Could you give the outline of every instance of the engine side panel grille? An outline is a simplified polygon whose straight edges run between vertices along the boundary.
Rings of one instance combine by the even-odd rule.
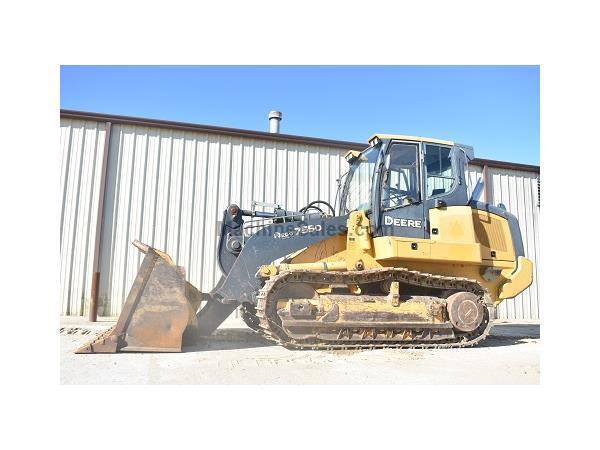
[[[507,246],[506,237],[503,231],[503,227],[502,220],[494,215],[484,211],[474,211],[473,214],[475,232],[478,240],[481,244],[488,248],[504,252],[507,251]]]

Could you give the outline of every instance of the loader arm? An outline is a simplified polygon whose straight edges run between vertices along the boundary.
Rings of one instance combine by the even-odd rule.
[[[264,280],[256,275],[260,267],[299,250],[346,231],[347,215],[328,218],[324,218],[319,215],[308,215],[305,220],[281,223],[274,223],[266,226],[247,240],[241,252],[234,262],[222,285],[211,292],[214,297],[222,303],[241,302],[255,303],[254,294]]]

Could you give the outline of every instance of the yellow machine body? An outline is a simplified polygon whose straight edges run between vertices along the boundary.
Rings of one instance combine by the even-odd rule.
[[[296,270],[360,270],[387,267],[400,267],[431,274],[469,278],[478,282],[487,289],[492,302],[496,305],[505,299],[514,297],[531,285],[533,278],[533,267],[530,260],[522,256],[515,258],[510,231],[507,220],[495,214],[465,206],[455,206],[429,210],[429,218],[432,228],[437,228],[439,234],[431,235],[431,239],[420,239],[388,236],[373,237],[370,223],[363,211],[355,211],[349,216],[347,233],[331,238],[309,247],[289,257],[284,263],[261,267],[262,276],[271,276],[283,271]]]

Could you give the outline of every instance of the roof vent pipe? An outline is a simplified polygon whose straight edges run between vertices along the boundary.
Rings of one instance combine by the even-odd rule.
[[[272,133],[279,133],[279,130],[280,122],[282,119],[282,113],[278,111],[271,111],[268,116],[269,120],[270,130],[268,130]]]

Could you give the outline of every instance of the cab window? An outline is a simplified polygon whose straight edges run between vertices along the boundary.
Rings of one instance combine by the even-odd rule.
[[[358,159],[351,165],[348,175],[342,201],[345,210],[344,214],[351,211],[358,210],[368,210],[371,206],[371,188],[374,170],[380,149],[380,145],[376,145],[362,152]]]
[[[419,201],[418,177],[417,167],[418,149],[416,144],[395,143],[390,147],[388,169],[385,173],[382,184],[382,204],[384,209],[392,209],[415,203]]]
[[[451,152],[451,148],[436,145],[426,144],[425,159],[424,163],[426,172],[426,189],[428,198],[445,194],[451,191],[455,182],[454,172],[452,167]]]

